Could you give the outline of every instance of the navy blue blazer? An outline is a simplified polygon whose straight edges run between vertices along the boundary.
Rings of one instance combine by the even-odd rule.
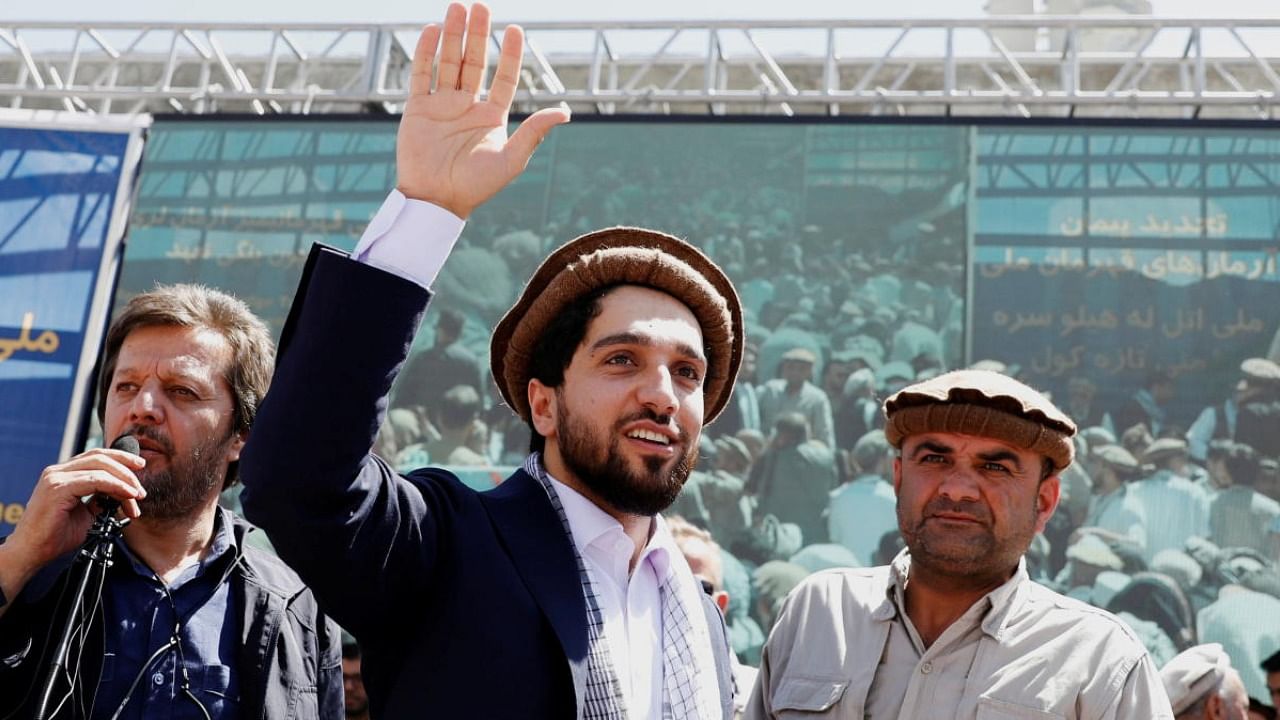
[[[240,462],[244,515],[267,533],[282,558],[309,584],[325,611],[356,636],[362,647],[362,671],[374,718],[578,718],[586,670],[587,644],[586,609],[570,540],[539,482],[520,470],[491,492],[475,492],[445,470],[426,468],[401,477],[370,450],[386,410],[391,383],[404,362],[431,294],[428,289],[319,245],[312,250],[281,338],[274,380],[262,404]],[[723,622],[709,597],[706,601],[726,717],[731,717],[732,684]]]

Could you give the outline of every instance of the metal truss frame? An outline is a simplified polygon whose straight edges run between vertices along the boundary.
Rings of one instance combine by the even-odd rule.
[[[1280,187],[1280,161],[1276,157],[1277,140],[1260,134],[1242,138],[1238,131],[1227,131],[1218,139],[1199,132],[1193,135],[1179,129],[1153,130],[1139,138],[1127,130],[1106,147],[1094,147],[1099,141],[1097,129],[1074,133],[1059,128],[1001,128],[992,132],[1001,136],[998,145],[982,153],[977,165],[984,183],[983,193],[990,197],[1059,197],[1066,193],[1123,193],[1127,195],[1182,196],[1242,196],[1273,195]],[[1033,152],[1015,150],[1013,140],[1029,137],[1051,144]],[[1131,149],[1135,141],[1143,143],[1142,149]]]
[[[1031,16],[954,19],[627,22],[623,23],[527,22],[526,60],[516,105],[521,112],[564,103],[579,112],[606,114],[797,115],[965,115],[1047,117],[1275,118],[1280,112],[1280,20],[1177,19],[1142,16]],[[417,26],[386,24],[213,24],[0,22],[0,106],[103,114],[244,112],[265,113],[397,112],[404,97]]]

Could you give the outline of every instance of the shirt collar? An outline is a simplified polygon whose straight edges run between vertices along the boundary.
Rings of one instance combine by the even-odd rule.
[[[615,533],[626,536],[621,523],[579,492],[555,478],[543,467],[547,477],[558,496],[564,509],[574,544],[580,554],[586,554],[589,547],[608,534]],[[674,541],[664,519],[658,514],[651,525],[649,541],[641,556],[641,562],[650,561],[658,578],[664,578],[670,567],[670,555],[675,549]],[[615,553],[609,543],[599,543],[598,547],[610,554]],[[627,562],[624,566],[629,565],[631,547],[628,542],[626,556]]]
[[[591,545],[608,534],[617,533],[625,537],[626,532],[618,521],[581,493],[556,479],[544,465],[543,470],[564,507],[564,518],[568,518],[568,529],[573,537],[573,543],[580,555],[585,555]],[[654,515],[649,528],[649,542],[640,554],[640,562],[648,561],[659,579],[666,578],[671,568],[671,557],[673,552],[677,552],[676,542],[662,515]],[[599,543],[595,546],[607,553],[614,553],[610,543]],[[624,569],[631,563],[631,546],[628,542]]]
[[[660,579],[666,578],[671,569],[672,557],[682,557],[667,524],[665,519],[660,515],[655,515],[650,538],[645,553],[654,569],[656,576]]]
[[[623,531],[621,524],[593,502],[574,489],[560,481],[547,472],[546,476],[557,494],[564,509],[574,543],[581,554],[596,540],[614,530]]]
[[[1023,587],[1029,580],[1025,558],[1020,558],[1017,569],[1010,579],[981,598],[976,602],[986,605],[982,625],[983,632],[998,641]],[[873,618],[879,620],[888,620],[893,618],[905,602],[905,588],[910,568],[910,551],[904,548],[894,559],[890,565],[885,602],[873,612]]]
[[[201,576],[224,557],[238,555],[239,546],[234,534],[230,511],[220,506],[215,511],[213,534],[209,548],[202,559],[195,566],[194,573],[189,568],[182,573],[182,581]],[[144,578],[153,579],[157,574],[141,560],[126,544],[122,536],[116,539],[117,547],[134,573]]]

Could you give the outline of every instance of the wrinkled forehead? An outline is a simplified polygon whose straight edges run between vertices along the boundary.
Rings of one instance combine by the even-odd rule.
[[[908,457],[925,450],[957,455],[989,456],[999,454],[1011,454],[1026,462],[1041,462],[1043,456],[1030,450],[1013,445],[1003,440],[987,436],[958,433],[931,432],[914,434],[904,437],[900,451],[902,456]]]
[[[174,375],[215,378],[223,375],[231,362],[233,354],[229,343],[223,335],[209,328],[166,325],[139,327],[128,334],[122,343],[116,360],[115,375],[155,372]]]

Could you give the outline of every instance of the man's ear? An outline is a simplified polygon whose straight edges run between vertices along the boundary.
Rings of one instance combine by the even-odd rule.
[[[1036,528],[1038,532],[1043,532],[1058,504],[1061,496],[1061,488],[1059,476],[1054,474],[1039,483],[1037,490],[1036,508],[1037,516]]]
[[[1222,699],[1216,691],[1210,693],[1206,703],[1204,717],[1214,720],[1218,720],[1218,718],[1229,718],[1225,708],[1224,709]]]
[[[248,431],[243,431],[235,434],[233,441],[228,446],[226,460],[229,463],[237,462],[240,458],[240,454],[247,440],[248,435]]]
[[[547,386],[537,379],[530,379],[527,388],[527,397],[530,409],[530,415],[532,423],[536,432],[545,438],[550,438],[556,436],[557,410],[558,395],[555,388]]]

